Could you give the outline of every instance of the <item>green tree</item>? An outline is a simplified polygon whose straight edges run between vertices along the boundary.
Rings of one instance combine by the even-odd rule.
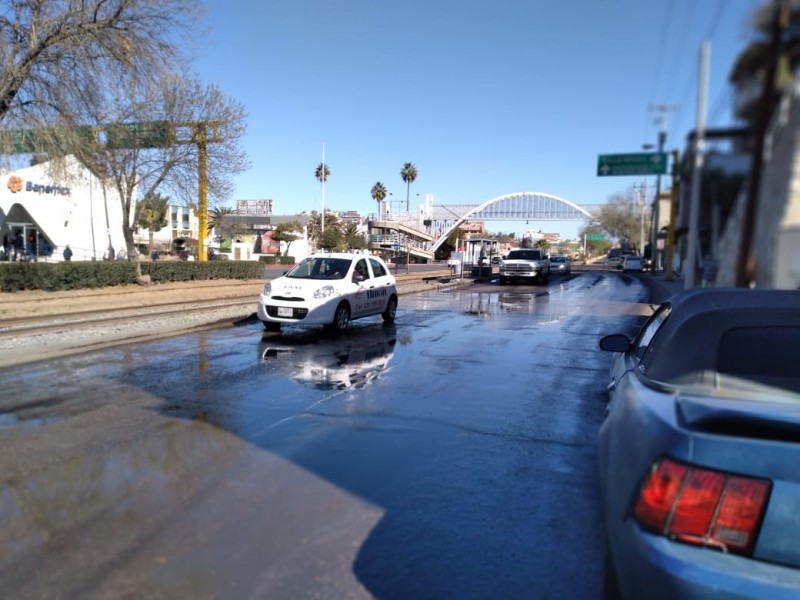
[[[226,217],[230,215],[234,215],[237,213],[236,209],[226,206],[218,206],[208,211],[207,226],[207,234],[211,234],[216,229],[222,236],[222,231],[226,226]]]
[[[601,240],[595,240],[585,239],[587,258],[593,256],[598,256],[606,254],[608,250],[611,246],[611,242],[605,237]],[[584,240],[586,235],[595,234],[601,234],[607,237],[607,233],[598,225],[593,223],[580,228],[579,233],[579,239]]]
[[[321,185],[322,203],[320,217],[320,230],[324,232],[325,226],[325,222],[327,219],[327,215],[325,214],[324,199],[324,186],[330,174],[330,171],[327,163],[320,162],[317,166],[314,173]]]
[[[346,224],[342,230],[343,240],[347,249],[358,250],[366,248],[368,244],[364,235],[360,233],[356,224],[351,222]]]
[[[293,221],[281,223],[277,225],[272,235],[272,239],[276,241],[287,243],[284,256],[288,256],[289,249],[292,242],[295,241],[301,237],[303,230],[303,226],[299,221],[295,220]]]
[[[155,192],[151,192],[143,199],[139,203],[137,208],[138,220],[138,225],[148,229],[149,235],[148,256],[153,252],[154,233],[167,225],[169,208],[168,203],[169,199]],[[128,257],[130,261],[133,257],[129,248]]]
[[[207,233],[217,232],[215,240],[220,242],[220,247],[230,250],[230,244],[234,238],[249,231],[246,225],[241,224],[230,218],[239,214],[237,210],[227,206],[218,206],[208,211],[207,222]]]
[[[382,217],[382,203],[385,199],[387,195],[387,191],[384,185],[379,181],[374,184],[371,190],[371,196],[378,204],[378,211],[379,217]]]
[[[329,227],[322,233],[319,244],[322,249],[326,251],[335,251],[344,250],[344,239],[342,233],[338,227]]]
[[[534,247],[539,249],[548,250],[550,245],[549,241],[545,238],[540,238],[535,242]]]
[[[402,179],[407,185],[407,201],[406,212],[410,212],[410,202],[409,198],[410,194],[410,184],[414,182],[418,175],[417,168],[410,162],[406,162],[403,167],[400,173]]]
[[[320,213],[314,212],[309,216],[309,221],[307,227],[307,231],[309,242],[314,246],[318,248],[322,248],[322,222]],[[325,233],[330,229],[336,229],[341,234],[340,229],[341,225],[338,218],[334,213],[326,212],[325,220],[326,224]]]

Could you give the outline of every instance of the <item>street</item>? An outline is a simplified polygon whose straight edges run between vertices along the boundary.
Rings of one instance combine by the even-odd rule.
[[[163,598],[599,598],[603,563],[603,535],[597,496],[596,436],[604,411],[609,356],[596,348],[605,333],[634,329],[651,310],[646,289],[634,276],[591,270],[539,286],[483,283],[463,288],[402,296],[395,325],[385,327],[378,318],[355,322],[341,336],[314,329],[285,328],[281,334],[268,333],[256,322],[0,371],[0,597]]]

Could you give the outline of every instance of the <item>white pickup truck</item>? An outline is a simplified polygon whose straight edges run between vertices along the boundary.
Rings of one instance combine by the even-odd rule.
[[[526,248],[511,250],[508,254],[500,263],[499,276],[500,284],[504,285],[508,280],[528,279],[538,283],[547,282],[550,274],[550,266],[549,255],[540,249]]]

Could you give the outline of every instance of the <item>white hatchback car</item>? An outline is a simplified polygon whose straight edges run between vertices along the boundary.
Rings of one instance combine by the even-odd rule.
[[[626,255],[623,259],[621,264],[621,268],[623,272],[633,271],[637,271],[639,272],[643,271],[643,260],[641,256],[630,255]]]
[[[346,253],[323,253],[305,258],[284,275],[265,284],[258,300],[257,315],[268,331],[279,331],[281,324],[322,324],[337,330],[343,330],[349,325],[350,320],[380,314],[386,322],[394,321],[398,303],[396,280],[383,260],[374,256]]]

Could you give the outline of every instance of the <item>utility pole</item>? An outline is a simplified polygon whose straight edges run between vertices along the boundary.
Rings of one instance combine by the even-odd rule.
[[[763,166],[763,159],[766,134],[773,109],[776,104],[778,95],[775,88],[775,78],[783,31],[787,27],[791,12],[788,0],[775,0],[770,43],[762,92],[753,128],[753,158],[749,177],[739,246],[736,265],[736,287],[748,287],[755,274],[755,258],[751,249],[755,224],[756,210]]]
[[[672,150],[672,180],[670,210],[670,220],[667,245],[667,249],[665,281],[673,281],[673,264],[675,240],[675,222],[677,210],[677,202],[679,187],[679,154],[677,150]]]
[[[695,278],[697,267],[697,253],[699,242],[698,232],[699,228],[700,196],[704,158],[705,136],[705,124],[706,100],[710,46],[708,40],[704,40],[701,45],[696,117],[696,127],[693,152],[694,160],[694,166],[692,174],[689,216],[688,247],[686,261],[682,268],[684,277],[684,289],[692,289],[695,285]]]
[[[639,254],[644,257],[645,237],[645,212],[647,188],[645,177],[645,184],[634,184],[633,188],[636,190],[636,197],[637,207],[640,213],[640,226],[639,249]]]
[[[651,251],[652,267],[654,272],[658,270],[659,263],[658,246],[659,223],[660,219],[659,209],[660,205],[660,189],[661,175],[659,172],[656,177],[656,183],[652,214]],[[657,150],[659,155],[663,153],[666,139],[666,112],[675,108],[664,104],[650,105],[649,110],[659,113],[657,122],[659,128]]]

